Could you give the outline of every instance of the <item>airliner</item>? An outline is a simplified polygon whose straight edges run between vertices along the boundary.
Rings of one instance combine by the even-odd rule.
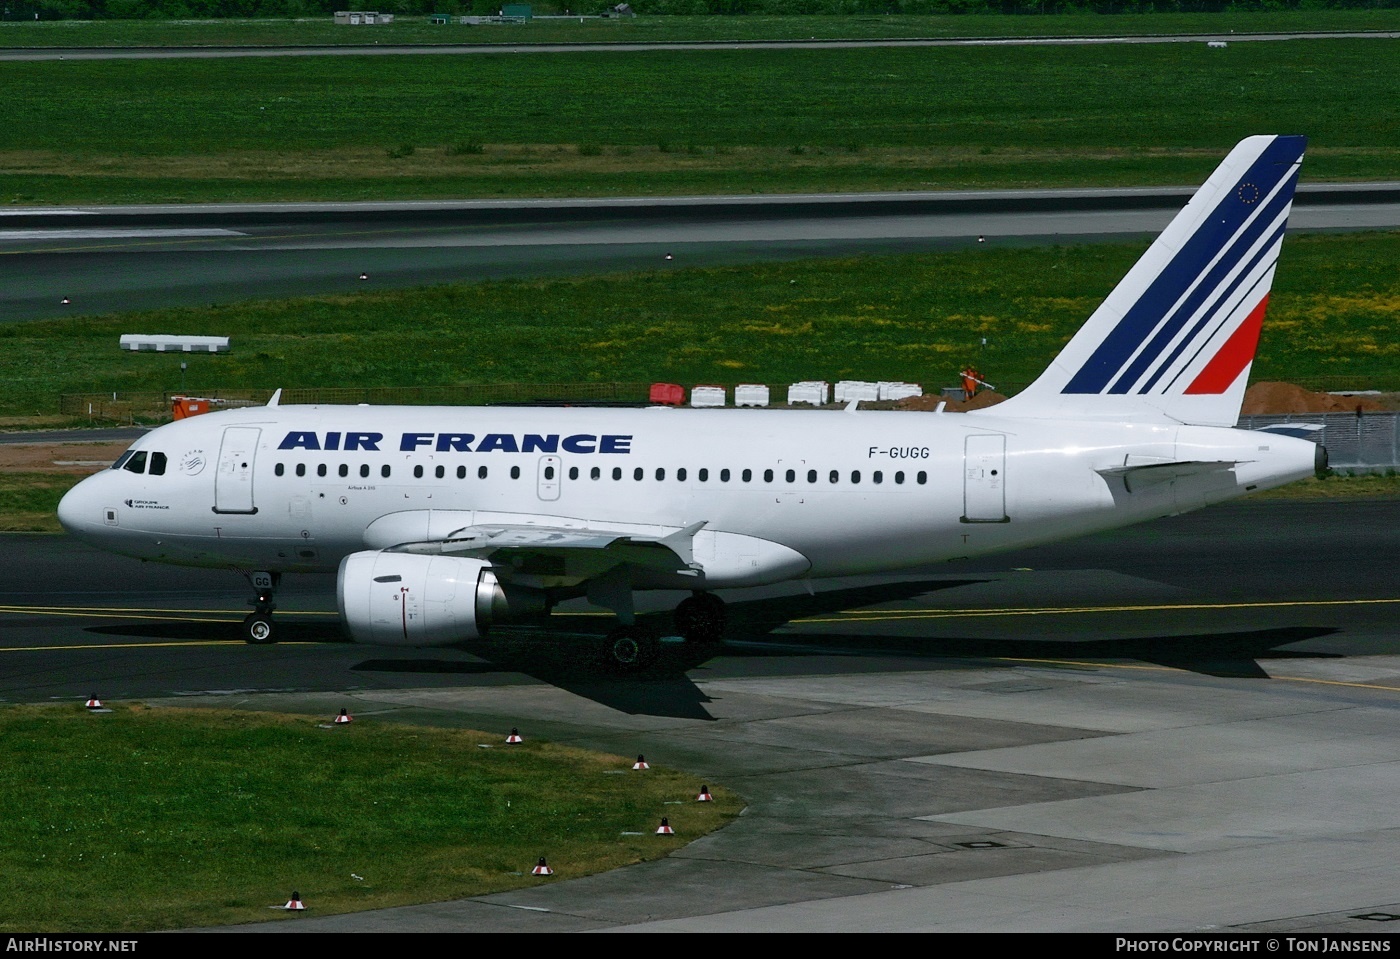
[[[275,641],[274,595],[284,573],[336,573],[339,613],[350,639],[370,644],[434,646],[478,639],[494,624],[545,620],[556,603],[581,596],[617,617],[596,653],[620,671],[644,666],[657,655],[661,636],[634,614],[636,590],[688,590],[672,615],[676,635],[701,647],[721,640],[727,615],[716,590],[899,569],[1033,545],[1179,513],[1298,480],[1325,468],[1326,450],[1305,438],[1236,427],[1307,141],[1301,136],[1250,136],[1239,143],[1032,385],[1004,403],[975,412],[770,409],[391,407],[280,404],[216,412],[175,421],[140,438],[108,469],[81,482],[63,498],[57,514],[67,532],[105,550],[150,561],[240,571],[256,593],[243,635],[252,644]]]

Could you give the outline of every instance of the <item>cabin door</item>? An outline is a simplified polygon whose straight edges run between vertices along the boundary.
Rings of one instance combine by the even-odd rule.
[[[254,502],[254,463],[261,430],[254,427],[227,427],[224,432],[220,450],[215,486],[214,512],[252,514],[257,512]]]
[[[964,483],[964,512],[961,522],[1009,522],[1005,509],[1005,436],[1001,434],[968,435],[965,442]]]

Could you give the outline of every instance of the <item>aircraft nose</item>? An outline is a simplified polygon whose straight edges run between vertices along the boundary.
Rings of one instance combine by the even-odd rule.
[[[101,522],[101,505],[94,494],[95,477],[90,477],[79,483],[63,496],[57,508],[57,517],[64,530],[72,535],[81,536],[91,528]]]

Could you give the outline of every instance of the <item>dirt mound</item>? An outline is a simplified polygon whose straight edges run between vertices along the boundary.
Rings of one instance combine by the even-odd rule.
[[[946,412],[964,412],[994,405],[1005,400],[1005,396],[997,392],[984,390],[968,401],[959,401],[947,400]],[[924,394],[918,397],[912,397],[898,401],[895,408],[903,410],[930,411],[935,410],[940,402],[946,402],[942,396],[935,394]]]
[[[1246,390],[1241,415],[1301,413],[1369,412],[1383,410],[1383,405],[1373,398],[1362,396],[1348,396],[1309,391],[1295,385],[1281,382],[1261,382],[1252,385]]]
[[[130,440],[117,443],[70,443],[0,444],[0,472],[37,472],[82,475],[98,472],[108,467],[130,444]]]

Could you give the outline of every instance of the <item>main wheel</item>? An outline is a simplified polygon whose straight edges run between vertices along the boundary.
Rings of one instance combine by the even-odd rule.
[[[708,593],[697,593],[683,600],[675,609],[673,617],[677,632],[689,643],[704,645],[717,643],[721,640],[727,621],[727,615],[724,601]]]
[[[270,615],[254,612],[244,619],[244,625],[245,641],[250,644],[261,645],[274,643],[274,635],[273,622]]]
[[[630,671],[642,668],[654,661],[659,652],[659,637],[653,632],[645,627],[634,625],[619,627],[608,634],[603,645],[603,660],[611,667],[620,671]]]

